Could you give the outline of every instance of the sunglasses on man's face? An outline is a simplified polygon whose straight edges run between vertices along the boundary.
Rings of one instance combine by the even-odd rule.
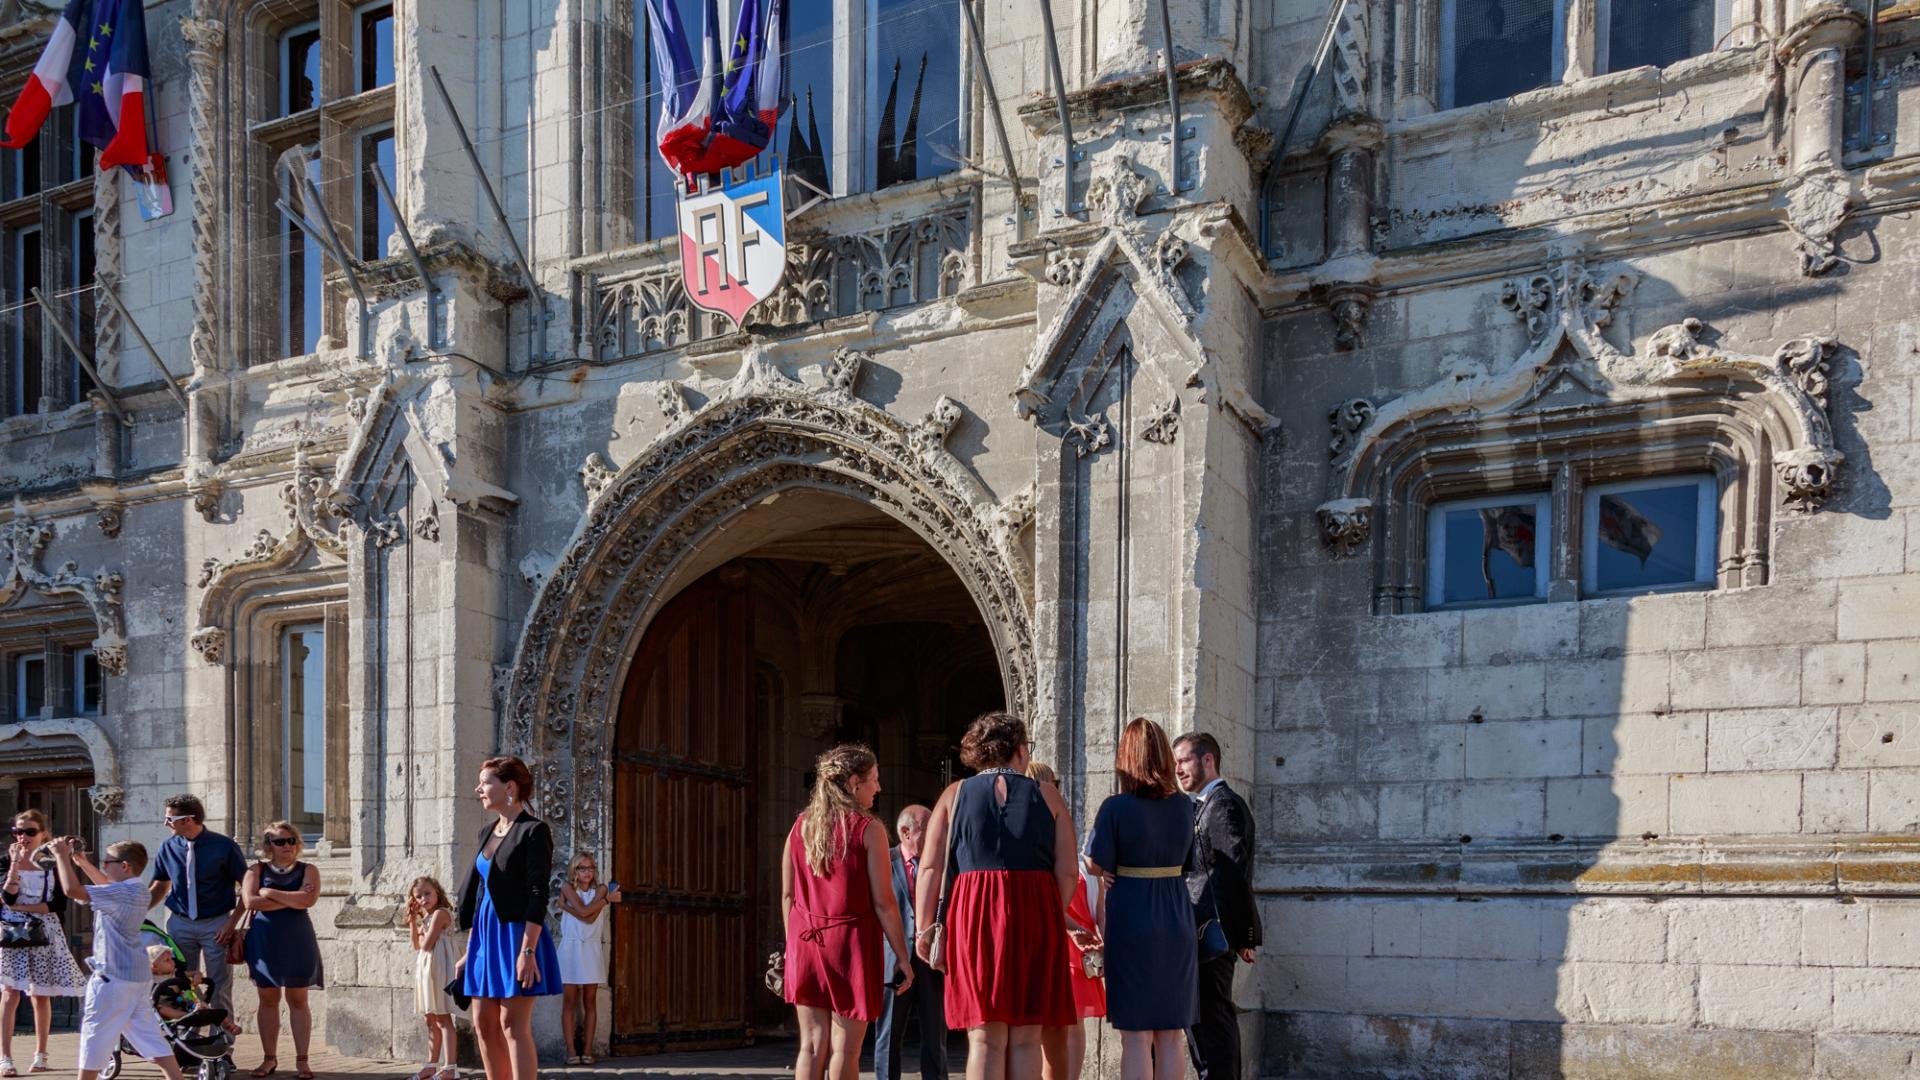
[[[294,846],[300,843],[299,838],[268,837],[268,843],[276,847]]]
[[[180,815],[165,815],[164,820],[169,825],[183,821],[191,820],[194,815],[186,814]]]
[[[123,858],[109,858],[103,860],[99,865],[103,868],[117,863],[124,864],[128,861]]]
[[[11,830],[12,834],[18,836],[37,836],[41,831],[39,828],[30,826],[24,827],[13,827]]]

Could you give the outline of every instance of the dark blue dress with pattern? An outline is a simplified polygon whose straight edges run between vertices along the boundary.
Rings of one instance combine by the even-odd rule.
[[[1108,1020],[1117,1031],[1148,1031],[1187,1029],[1198,1018],[1198,947],[1194,912],[1182,875],[1154,877],[1119,876],[1105,898],[1105,944]],[[1193,841],[1195,806],[1189,798],[1178,794],[1156,799],[1123,793],[1109,797],[1099,808],[1088,841],[1089,858],[1110,874],[1122,868],[1161,869],[1185,867]]]
[[[256,987],[301,988],[324,986],[323,970],[316,934],[307,909],[286,909],[253,912],[245,938],[244,953],[251,978]],[[285,870],[278,870],[270,863],[260,863],[259,888],[297,892],[304,886],[307,863],[297,861]]]

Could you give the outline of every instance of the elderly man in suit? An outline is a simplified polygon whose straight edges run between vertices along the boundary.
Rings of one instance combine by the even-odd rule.
[[[875,1074],[878,1080],[897,1080],[902,1075],[901,1059],[908,1014],[917,1012],[920,1034],[920,1073],[923,1078],[947,1079],[946,1026],[944,1013],[943,978],[916,956],[912,959],[914,979],[906,994],[886,993],[884,1008],[875,1036]],[[914,913],[915,885],[930,808],[915,803],[902,810],[896,824],[899,845],[890,852],[892,887],[905,921],[905,937],[910,943],[916,940],[917,930]],[[895,961],[890,944],[886,946],[884,971],[895,971]]]
[[[1183,735],[1173,744],[1177,783],[1198,802],[1188,887],[1199,927],[1217,918],[1228,948],[1223,953],[1209,958],[1204,938],[1199,973],[1200,1009],[1198,1022],[1188,1031],[1190,1056],[1200,1080],[1242,1080],[1242,1061],[1237,1010],[1231,995],[1235,963],[1252,963],[1262,939],[1262,928],[1252,888],[1252,864],[1255,836],[1253,816],[1246,801],[1229,787],[1220,774],[1220,745],[1212,735],[1197,732]]]

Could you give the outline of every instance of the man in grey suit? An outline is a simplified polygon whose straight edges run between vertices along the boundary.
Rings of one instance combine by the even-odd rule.
[[[875,1074],[878,1080],[900,1080],[903,1042],[909,1013],[917,1013],[920,1035],[920,1076],[945,1080],[948,1076],[942,975],[915,956],[912,960],[913,981],[906,994],[885,993],[884,1009],[875,1034]],[[899,844],[890,853],[892,888],[904,919],[906,939],[911,947],[917,932],[914,905],[917,872],[930,808],[916,803],[903,809],[896,823]],[[890,943],[886,947],[884,971],[895,972],[895,959]]]

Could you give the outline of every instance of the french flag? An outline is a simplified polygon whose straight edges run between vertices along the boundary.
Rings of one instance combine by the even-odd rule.
[[[48,43],[6,119],[4,140],[0,140],[0,145],[10,149],[22,149],[36,136],[54,106],[70,104],[74,98],[69,78],[82,28],[92,22],[89,16],[90,0],[69,0],[52,33]]]
[[[687,33],[672,0],[647,0],[651,34],[663,93],[657,147],[664,161],[684,178],[713,173],[745,163],[768,145],[788,95],[786,0],[741,0],[726,57],[722,58],[719,9],[715,0],[705,0],[701,65],[696,70]]]
[[[150,76],[143,0],[95,0],[95,9],[83,32],[89,47],[84,60],[70,69],[79,108],[78,137],[99,149],[99,168],[125,166],[138,172],[152,160],[147,135],[145,99]]]

